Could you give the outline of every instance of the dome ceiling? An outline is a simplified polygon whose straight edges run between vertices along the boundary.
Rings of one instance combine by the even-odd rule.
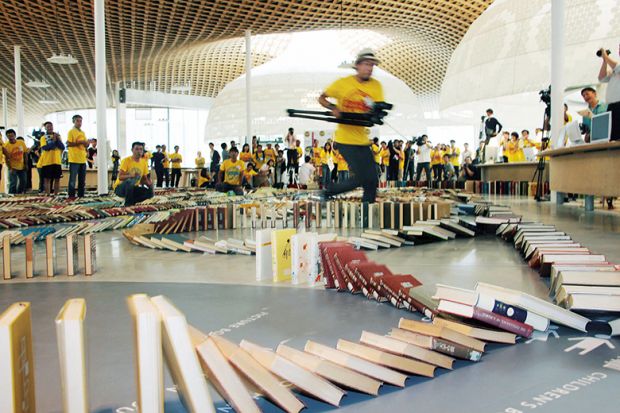
[[[289,1],[278,0],[108,0],[106,4],[108,85],[108,101],[112,106],[114,83],[123,81],[141,88],[148,84],[160,91],[169,92],[174,85],[191,82],[192,94],[213,97],[229,82],[244,73],[244,31],[249,28],[254,35],[328,29],[371,29],[391,38],[391,43],[377,50],[384,69],[401,79],[431,105],[436,105],[438,93],[451,55],[472,22],[491,4],[492,0],[391,0],[354,1],[304,0]],[[22,82],[44,80],[52,86],[47,89],[23,88],[26,124],[38,124],[46,112],[95,106],[94,30],[93,1],[71,0],[44,2],[33,0],[4,0],[0,11],[0,86],[9,90],[9,123],[14,124],[14,96],[13,45],[22,45]],[[253,43],[253,64],[258,65],[270,60],[286,48],[288,36],[277,36],[278,41],[260,39],[260,35]],[[79,62],[74,65],[53,65],[45,60],[54,53],[72,54]],[[60,102],[52,105],[38,103],[41,99],[56,100]]]

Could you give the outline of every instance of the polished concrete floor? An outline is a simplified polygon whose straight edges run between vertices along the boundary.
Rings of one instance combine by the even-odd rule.
[[[187,315],[190,321],[206,331],[216,331],[257,314],[268,313],[257,321],[224,333],[236,342],[244,338],[273,347],[283,340],[300,349],[307,338],[334,345],[338,337],[357,340],[362,328],[384,334],[403,316],[415,316],[347,294],[339,294],[319,288],[295,287],[287,283],[255,282],[255,257],[191,254],[157,251],[131,245],[118,231],[98,234],[98,272],[92,277],[56,277],[51,280],[41,274],[32,280],[24,279],[20,247],[15,249],[13,265],[17,278],[0,283],[0,309],[15,301],[32,301],[36,359],[38,411],[60,412],[58,373],[53,319],[65,299],[85,296],[88,304],[87,322],[89,349],[89,371],[92,411],[125,413],[133,410],[117,408],[131,405],[134,393],[131,333],[124,298],[131,293],[167,294]],[[620,356],[620,340],[614,338],[583,357],[567,349],[585,337],[570,329],[558,329],[558,334],[539,336],[534,342],[512,346],[497,346],[477,365],[460,364],[456,372],[442,374],[434,380],[413,379],[404,391],[387,387],[377,399],[354,394],[348,395],[343,411],[374,412],[389,406],[392,411],[409,412],[413,406],[427,412],[507,412],[528,411],[534,407],[543,412],[617,411],[620,400],[616,390],[620,384],[620,373],[602,367],[605,361]],[[547,296],[547,287],[510,245],[492,235],[367,253],[371,259],[389,266],[394,273],[413,273],[431,293],[436,283],[441,282],[471,288],[480,280],[519,289],[543,297]],[[552,223],[595,252],[605,254],[610,261],[620,263],[620,215],[603,211],[587,213],[577,206],[559,206],[520,199],[498,198],[496,202],[508,204],[527,219]],[[538,396],[597,371],[607,375],[605,379],[559,398],[547,396],[552,402]],[[174,392],[167,392],[167,412],[182,412]],[[254,237],[250,232],[219,232],[220,239]],[[311,412],[329,410],[329,406],[305,398]],[[273,406],[261,401],[266,411],[278,411]]]

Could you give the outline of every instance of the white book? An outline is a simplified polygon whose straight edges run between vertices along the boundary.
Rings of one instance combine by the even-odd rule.
[[[273,272],[272,263],[272,256],[271,229],[261,229],[256,231],[256,281],[267,280],[271,280]]]
[[[476,286],[476,291],[489,294],[506,303],[518,306],[547,318],[559,324],[567,326],[581,331],[586,332],[586,326],[591,320],[585,317],[562,308],[554,304],[522,292],[486,283],[478,282]]]
[[[137,403],[140,412],[164,413],[164,407],[163,357],[162,352],[161,318],[158,310],[152,303],[148,295],[144,294],[136,294],[128,297],[127,302],[133,325],[135,349],[135,366],[137,390]]]
[[[318,234],[314,232],[304,232],[292,235],[291,240],[292,267],[291,272],[291,277],[292,284],[306,283],[312,286],[317,283],[319,258],[318,253]]]
[[[187,410],[194,413],[215,413],[213,403],[198,358],[191,341],[185,316],[165,297],[161,295],[151,298],[151,301],[159,311],[162,321],[162,331],[164,356],[181,401]]]
[[[84,320],[86,313],[86,304],[83,298],[67,300],[55,320],[60,366],[63,409],[64,413],[85,413],[89,412],[84,333]]]

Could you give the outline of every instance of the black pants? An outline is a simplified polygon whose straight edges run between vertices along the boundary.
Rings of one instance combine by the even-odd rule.
[[[620,102],[608,103],[608,109],[611,113],[611,131],[610,140],[620,140]]]
[[[390,181],[397,181],[398,179],[399,172],[398,163],[393,164],[395,165],[390,165],[388,166],[387,175],[387,180]]]
[[[429,188],[431,185],[431,170],[430,163],[428,162],[420,162],[417,164],[416,175],[416,181],[420,181],[422,170],[424,170],[426,175],[427,185]]]
[[[375,203],[378,181],[378,177],[375,168],[370,166],[374,164],[374,156],[369,146],[349,145],[338,143],[338,148],[347,163],[352,174],[348,180],[329,185],[325,194],[331,196],[350,191],[362,186],[364,192],[362,202]]]
[[[443,165],[439,164],[437,164],[433,166],[433,170],[434,180],[439,181],[441,181],[443,176]]]
[[[164,176],[164,180],[166,187],[170,187],[170,171],[168,168],[164,168],[163,173]]]
[[[177,188],[179,184],[181,176],[181,169],[175,168],[174,167],[171,171],[171,186]]]
[[[243,190],[241,185],[237,186],[226,183],[217,183],[215,187],[216,191],[225,193],[231,191],[232,191],[237,195],[243,195]]]
[[[287,152],[287,172],[291,168],[295,168],[295,172],[298,173],[298,154],[296,149],[288,149]]]
[[[156,178],[156,187],[160,188],[163,186],[164,180],[164,168],[162,167],[157,167],[155,168]]]

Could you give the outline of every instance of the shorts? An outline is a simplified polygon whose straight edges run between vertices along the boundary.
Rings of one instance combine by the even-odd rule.
[[[45,179],[60,179],[62,175],[62,170],[61,165],[57,164],[50,164],[52,165],[47,165],[42,167],[41,169],[42,173],[42,177]]]

